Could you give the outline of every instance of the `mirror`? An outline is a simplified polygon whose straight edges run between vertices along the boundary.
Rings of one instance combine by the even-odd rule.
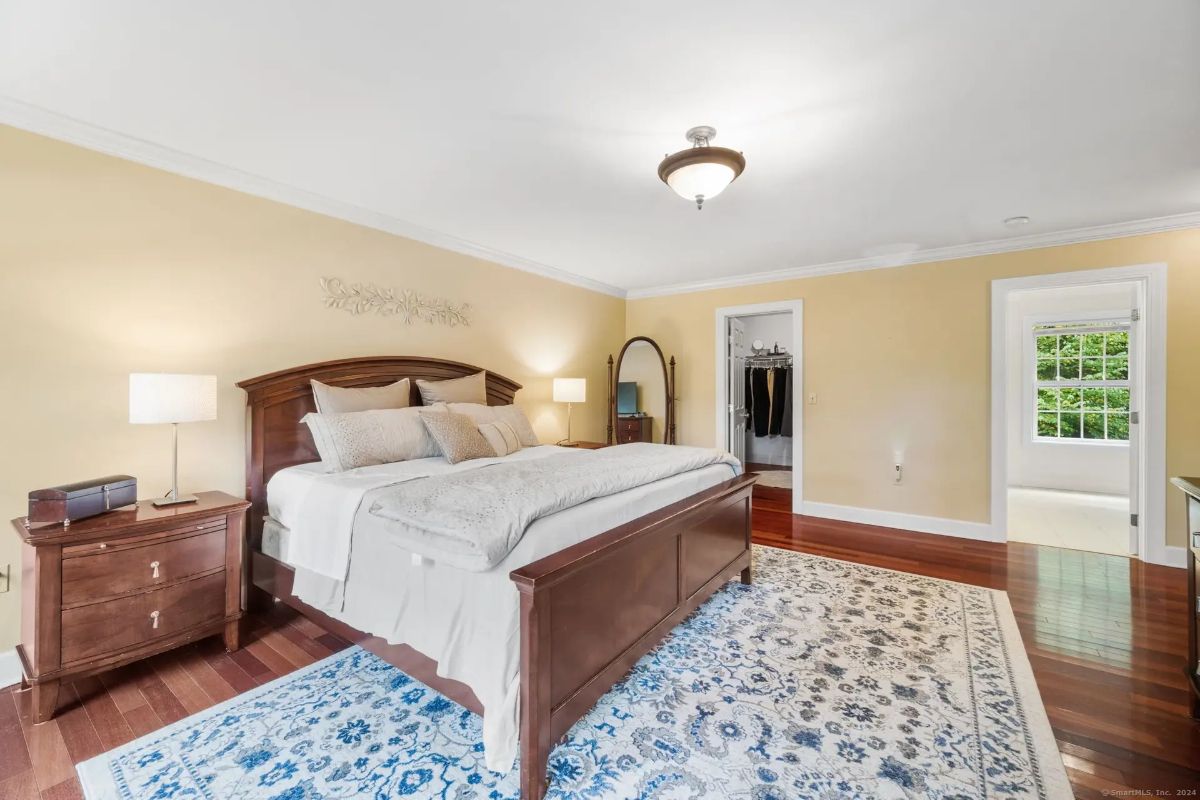
[[[609,403],[608,444],[619,444],[641,441],[675,444],[674,393],[675,358],[671,357],[669,365],[657,343],[649,338],[640,336],[629,339],[623,346],[614,365],[612,355],[608,359],[610,388]]]

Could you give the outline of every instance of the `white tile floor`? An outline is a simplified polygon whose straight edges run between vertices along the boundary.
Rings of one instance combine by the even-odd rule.
[[[1008,540],[1125,556],[1129,556],[1129,498],[1121,496],[1018,487],[1008,487]]]

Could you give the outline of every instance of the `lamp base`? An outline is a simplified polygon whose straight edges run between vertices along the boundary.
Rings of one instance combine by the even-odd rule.
[[[152,501],[153,506],[158,507],[163,507],[176,505],[187,504],[198,502],[198,497],[193,495],[183,495],[176,497],[164,497]]]

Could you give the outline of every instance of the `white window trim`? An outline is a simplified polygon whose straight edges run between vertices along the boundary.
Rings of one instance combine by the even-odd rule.
[[[1129,318],[1130,308],[1099,312],[1079,312],[1067,314],[1046,314],[1028,315],[1023,319],[1022,354],[1023,363],[1021,416],[1024,435],[1028,442],[1057,446],[1112,447],[1127,448],[1130,441],[1123,440],[1047,437],[1037,435],[1036,401],[1030,403],[1030,398],[1035,397],[1037,360],[1035,328],[1040,325],[1098,322]],[[1087,383],[1087,388],[1131,388],[1131,379],[1123,382],[1100,381]]]

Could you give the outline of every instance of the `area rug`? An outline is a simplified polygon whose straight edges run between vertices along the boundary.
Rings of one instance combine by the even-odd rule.
[[[1071,790],[1005,593],[764,547],[754,547],[755,585],[730,583],[649,654],[578,723],[551,755],[550,798],[735,798],[751,800],[794,798],[1069,798]],[[80,781],[89,800],[192,798],[299,800],[305,798],[402,797],[504,800],[518,797],[517,767],[502,776],[483,767],[480,718],[361,649],[352,648],[79,765]]]
[[[754,473],[757,477],[756,485],[759,486],[784,489],[792,489],[792,470],[762,470]]]

